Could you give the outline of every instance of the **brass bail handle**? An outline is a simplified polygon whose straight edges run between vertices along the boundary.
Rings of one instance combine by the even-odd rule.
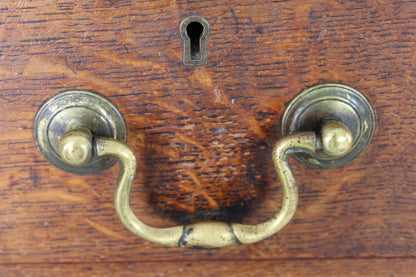
[[[114,203],[117,214],[126,228],[135,234],[152,242],[171,247],[216,248],[242,244],[254,243],[264,239],[276,233],[289,223],[295,213],[298,201],[298,189],[293,175],[288,163],[289,155],[318,155],[317,159],[324,156],[330,167],[341,162],[346,163],[342,159],[353,153],[355,157],[362,153],[355,150],[361,147],[362,142],[357,141],[357,128],[353,131],[338,117],[321,116],[319,120],[321,124],[317,132],[311,131],[298,131],[286,135],[277,142],[272,152],[272,159],[281,184],[283,197],[280,210],[270,219],[264,222],[253,225],[212,221],[199,222],[187,225],[164,228],[157,228],[146,225],[136,217],[130,207],[130,192],[136,171],[136,157],[132,150],[114,134],[112,138],[100,136],[100,132],[105,128],[94,129],[92,125],[88,126],[72,123],[65,126],[63,135],[61,127],[55,130],[47,130],[46,126],[54,126],[50,121],[45,125],[45,117],[50,116],[51,109],[55,113],[53,118],[71,116],[72,113],[66,114],[68,109],[79,108],[79,104],[73,105],[63,100],[73,99],[78,92],[71,91],[56,96],[66,104],[65,108],[57,109],[52,109],[45,104],[38,113],[35,123],[35,136],[38,146],[45,157],[55,165],[67,171],[77,173],[78,168],[94,167],[97,162],[105,163],[109,158],[117,160],[120,165],[120,172],[116,186]],[[44,145],[51,142],[51,137],[59,136],[58,145]],[[94,93],[82,92],[84,97],[98,97]],[[286,111],[284,125],[291,120]],[[111,105],[108,101],[101,97],[102,104]],[[77,119],[77,123],[86,121]],[[117,114],[112,118],[117,121]],[[54,150],[45,149],[50,146]],[[369,144],[368,138],[364,143]],[[86,122],[94,122],[93,119]],[[44,138],[49,135],[49,139]]]
[[[148,226],[139,220],[132,211],[129,204],[129,196],[136,170],[136,156],[126,144],[110,138],[95,138],[95,144],[91,133],[87,130],[79,129],[67,132],[59,142],[59,154],[65,162],[74,166],[82,166],[88,163],[95,152],[98,157],[110,156],[117,159],[121,167],[115,193],[115,207],[118,215],[125,226],[133,233],[150,241],[167,246],[175,246],[212,248],[229,246],[237,244],[244,244],[257,242],[277,232],[289,222],[295,213],[298,200],[298,192],[296,183],[287,161],[290,154],[304,152],[315,152],[318,145],[322,145],[325,152],[335,156],[340,156],[350,151],[352,144],[352,134],[344,125],[334,122],[328,122],[323,128],[322,141],[317,143],[317,136],[312,132],[304,132],[286,136],[277,143],[272,154],[274,165],[282,186],[283,200],[280,211],[271,219],[265,222],[254,225],[209,221],[196,223],[184,226],[179,226],[168,228],[156,228]]]

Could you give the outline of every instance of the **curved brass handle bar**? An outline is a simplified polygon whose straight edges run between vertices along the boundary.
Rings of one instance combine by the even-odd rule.
[[[291,220],[296,210],[298,199],[298,192],[296,182],[288,164],[289,154],[303,152],[314,152],[316,148],[316,135],[312,132],[305,132],[287,136],[278,141],[273,151],[273,162],[281,183],[283,196],[281,207],[278,213],[269,220],[255,225],[209,221],[199,222],[183,226],[164,228],[156,228],[146,225],[137,218],[131,209],[129,203],[130,191],[136,170],[136,159],[132,150],[125,144],[116,140],[107,138],[96,138],[95,149],[98,157],[109,156],[116,158],[120,164],[120,172],[115,193],[115,206],[118,216],[126,227],[135,234],[150,241],[167,246],[172,246],[202,248],[213,248],[224,247],[239,244],[245,244],[257,242],[279,231]]]
[[[126,127],[119,111],[106,99],[94,93],[86,91],[68,91],[57,95],[46,102],[41,108],[35,118],[34,131],[36,142],[42,154],[54,165],[69,172],[81,174],[95,172],[105,169],[112,163],[112,159],[101,159],[97,157],[109,156],[118,160],[120,164],[120,172],[115,193],[115,207],[118,215],[123,223],[131,232],[153,242],[168,246],[210,248],[223,247],[232,245],[253,243],[263,239],[279,231],[290,221],[296,210],[298,195],[296,183],[288,164],[289,155],[308,151],[308,155],[297,155],[300,160],[309,165],[327,168],[345,165],[360,155],[368,145],[374,132],[374,115],[370,105],[363,95],[351,88],[335,84],[324,84],[303,91],[289,106],[283,120],[284,132],[289,133],[304,129],[304,124],[311,124],[308,128],[322,126],[318,133],[301,132],[286,136],[277,143],[272,154],[273,162],[281,184],[283,197],[280,210],[270,219],[262,223],[251,225],[208,221],[167,228],[155,228],[147,225],[140,221],[131,210],[129,200],[131,187],[136,171],[136,157],[127,145],[119,141],[126,137]],[[99,137],[111,135],[118,140]],[[354,126],[354,134],[348,127]],[[348,126],[341,123],[348,122]]]

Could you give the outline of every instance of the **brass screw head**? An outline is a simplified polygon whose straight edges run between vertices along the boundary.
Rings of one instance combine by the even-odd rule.
[[[73,130],[68,132],[63,135],[59,143],[59,154],[64,161],[70,165],[79,167],[87,164],[91,160],[93,156],[92,145],[92,135],[90,131],[86,130],[78,129],[80,130]]]
[[[342,123],[329,121],[325,124],[321,131],[323,148],[324,149],[324,153],[332,157],[340,157],[346,154],[351,151],[353,144],[353,136],[351,131],[344,125]]]

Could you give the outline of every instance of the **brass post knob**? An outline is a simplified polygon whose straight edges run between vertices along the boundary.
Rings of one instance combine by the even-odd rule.
[[[342,120],[342,116],[331,115],[327,114],[320,118],[321,124],[318,130],[312,131],[298,131],[292,134],[288,134],[276,143],[272,153],[272,159],[282,187],[282,202],[280,210],[270,219],[264,222],[253,225],[212,221],[206,221],[180,226],[164,228],[157,228],[146,225],[137,218],[131,209],[129,199],[132,185],[136,170],[136,161],[135,154],[125,143],[114,137],[105,137],[97,135],[97,128],[93,125],[94,120],[87,120],[83,116],[90,116],[90,111],[83,115],[77,114],[77,119],[66,128],[61,128],[58,134],[58,145],[51,146],[55,154],[50,156],[51,149],[45,149],[43,137],[46,131],[43,124],[49,120],[44,116],[61,112],[74,107],[79,108],[79,103],[69,103],[73,96],[66,99],[66,109],[51,109],[47,108],[55,105],[51,102],[64,98],[74,92],[56,96],[47,102],[40,110],[35,120],[35,137],[42,153],[54,164],[69,171],[63,164],[67,164],[75,168],[91,167],[97,161],[110,160],[116,159],[120,165],[120,172],[116,186],[114,203],[117,214],[125,227],[133,233],[150,241],[167,246],[206,248],[216,248],[257,242],[277,232],[287,225],[292,218],[296,210],[298,199],[298,189],[293,175],[288,163],[289,156],[293,154],[312,155],[322,155],[330,160],[339,159],[348,155],[361,143],[356,140],[357,132],[353,132]],[[81,92],[82,97],[91,97],[111,106],[106,109],[114,111],[115,107],[105,99],[91,93]],[[120,119],[112,128],[125,131],[125,127],[117,126],[125,123]],[[58,162],[55,156],[56,152],[59,157]],[[67,121],[68,113],[63,118]],[[57,114],[53,114],[52,118],[56,118]]]
[[[351,151],[353,144],[353,136],[351,131],[344,125],[338,122],[330,122],[325,123],[321,131],[322,137],[322,143],[323,149],[325,154],[332,157],[341,157]]]

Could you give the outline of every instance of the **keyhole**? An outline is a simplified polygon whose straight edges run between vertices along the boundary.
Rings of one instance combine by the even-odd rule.
[[[183,64],[189,66],[206,65],[208,61],[207,38],[210,31],[210,26],[207,20],[200,16],[194,15],[186,18],[181,22],[180,27],[180,34],[183,41]]]
[[[200,23],[195,21],[189,23],[186,29],[187,34],[190,40],[191,46],[190,44],[191,55],[191,59],[194,60],[198,60],[201,58],[200,45],[200,39],[204,29],[203,25]]]

